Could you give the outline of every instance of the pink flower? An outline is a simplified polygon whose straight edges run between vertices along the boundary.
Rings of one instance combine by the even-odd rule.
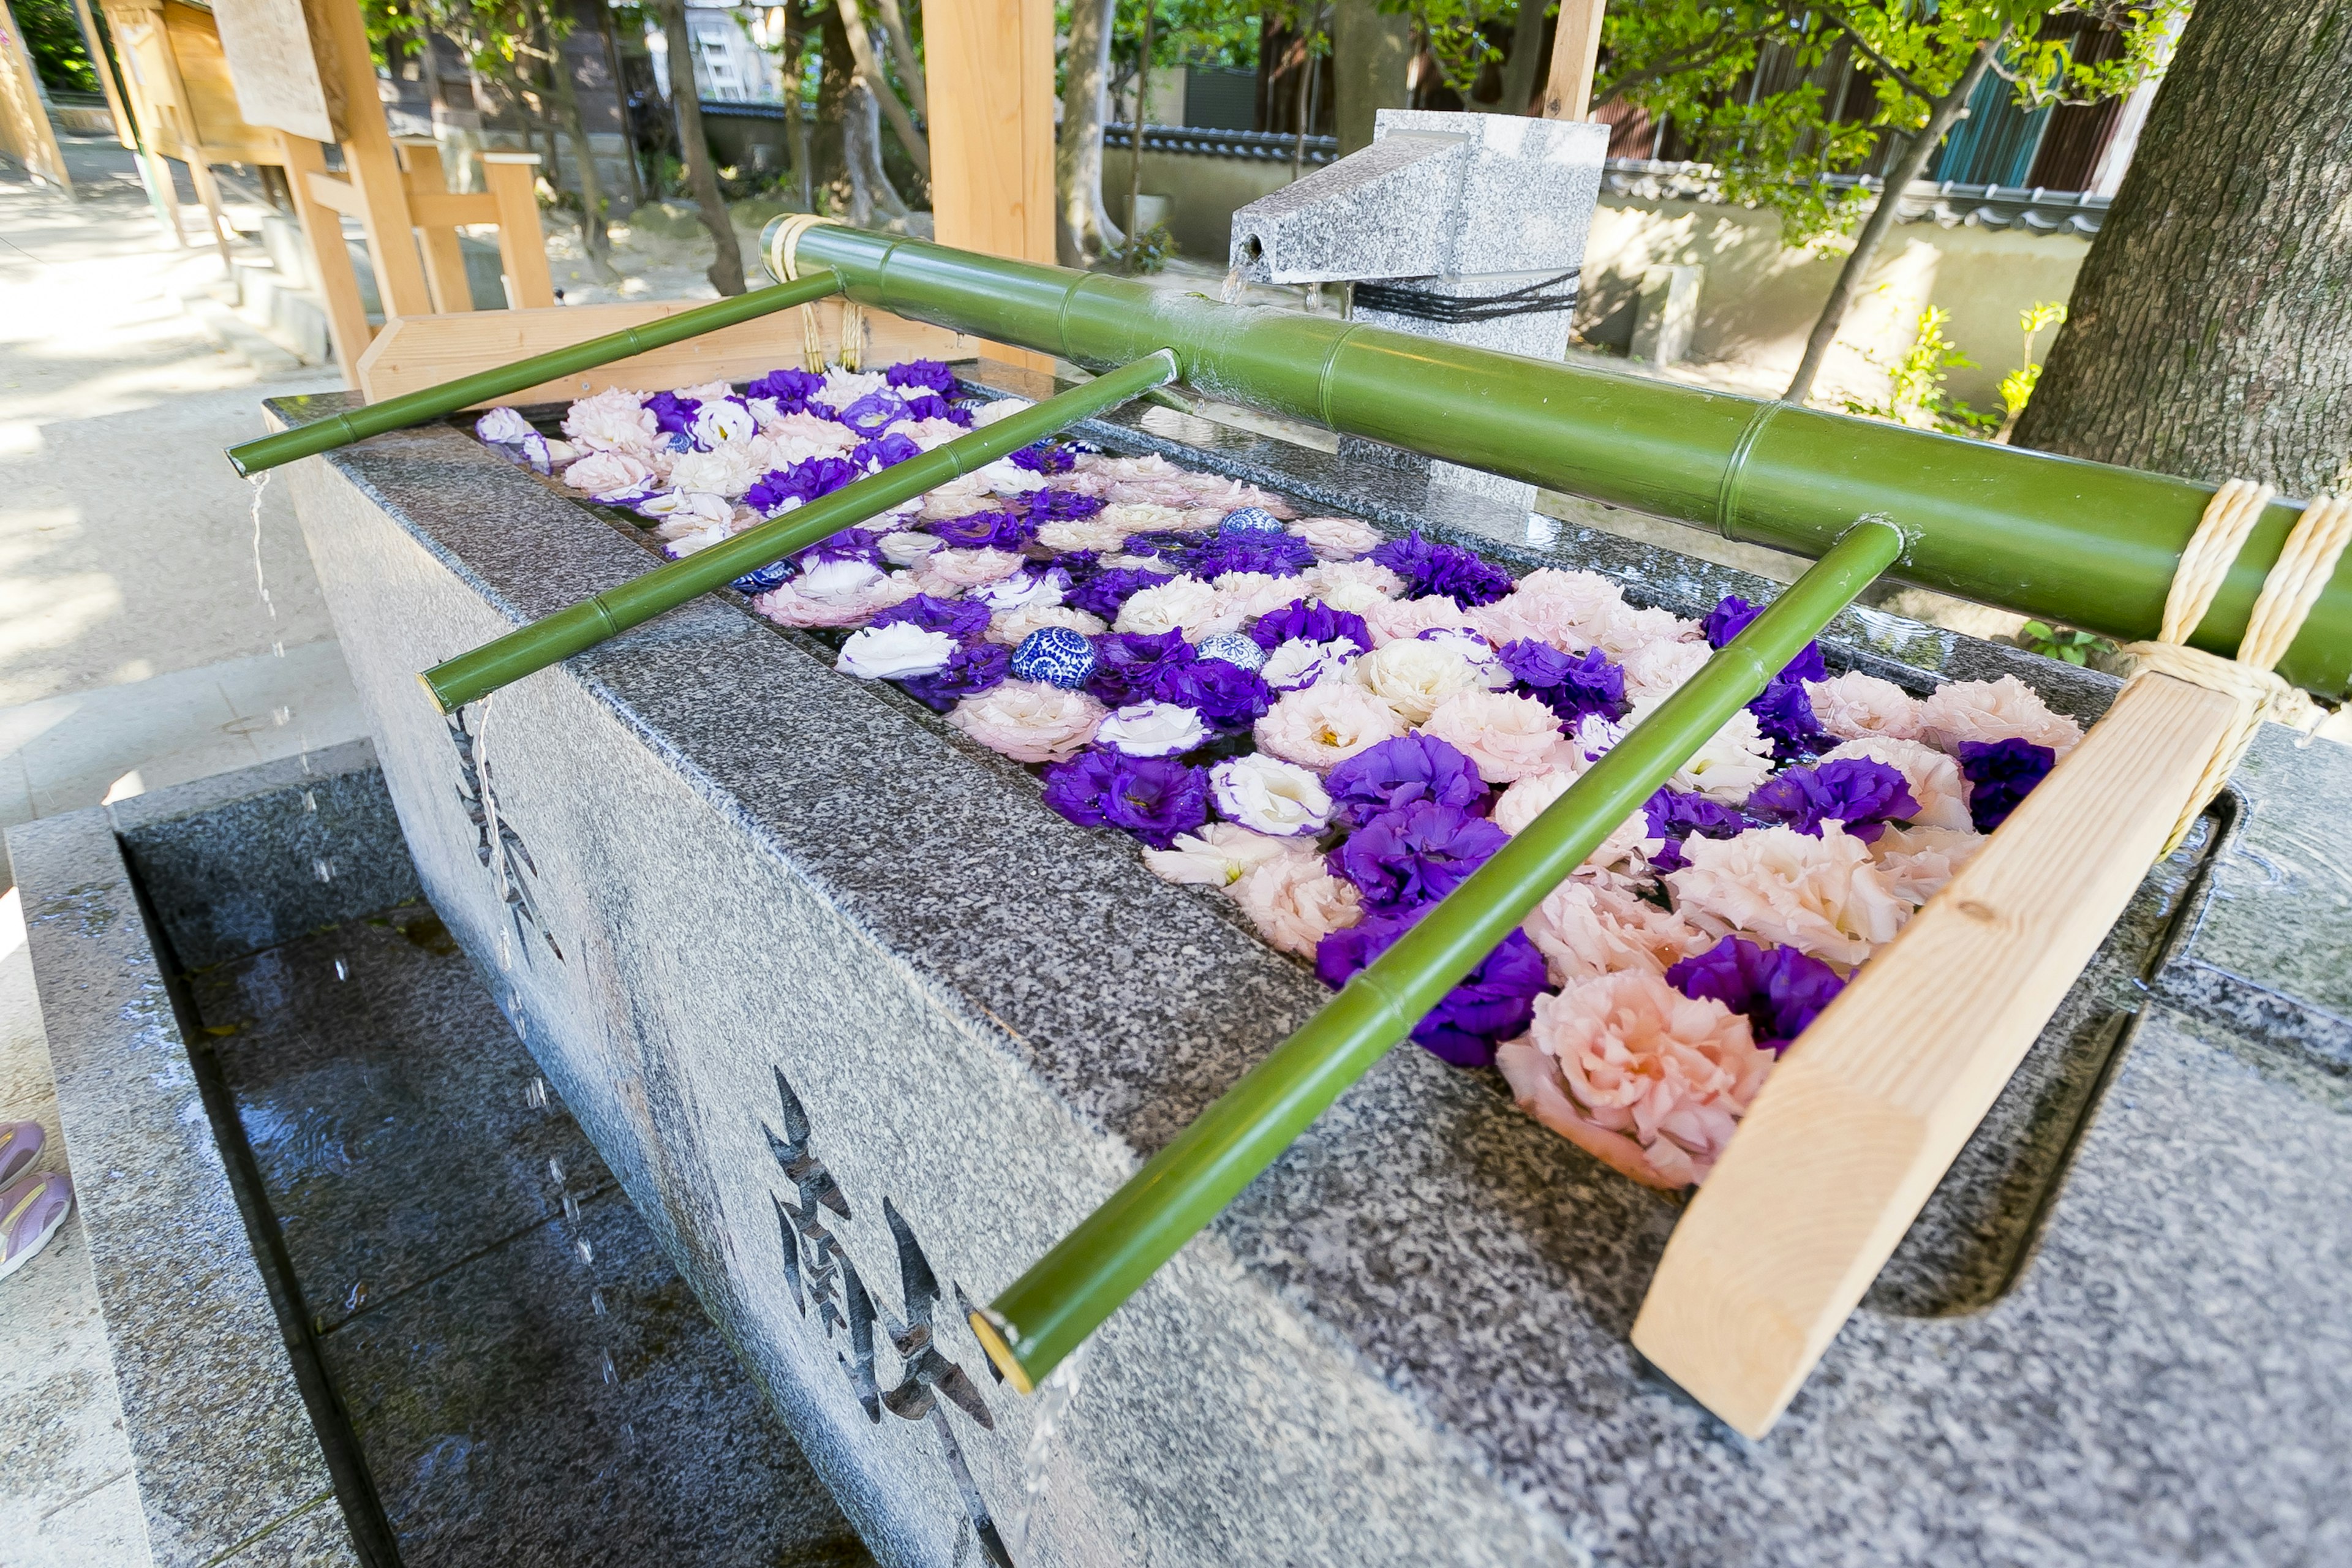
[[[1356,886],[1329,873],[1320,857],[1302,854],[1268,858],[1225,889],[1269,944],[1284,952],[1312,959],[1320,940],[1330,931],[1357,924],[1362,918],[1361,897]]]
[[[1084,748],[1108,712],[1100,702],[1083,692],[1065,690],[1042,681],[1007,680],[983,693],[963,699],[948,713],[946,721],[973,740],[1015,760],[1030,763],[1064,762]]]
[[[1274,756],[1324,773],[1370,745],[1402,736],[1406,727],[1395,710],[1350,681],[1328,680],[1282,696],[1254,728],[1257,746]]]
[[[1320,559],[1328,562],[1347,561],[1363,555],[1381,542],[1383,536],[1367,524],[1349,518],[1309,518],[1295,520],[1288,526],[1288,532],[1307,542]]]
[[[1002,580],[1022,567],[1024,558],[1018,552],[989,549],[940,549],[924,556],[913,573],[923,592],[938,597],[956,597],[966,589]]]
[[[1181,631],[1188,640],[1194,641],[1215,632],[1238,630],[1242,616],[1211,584],[1187,574],[1177,576],[1160,585],[1140,590],[1125,599],[1114,628],[1122,633],[1158,635],[1171,630]]]
[[[1702,1181],[1718,1158],[1770,1069],[1773,1053],[1754,1045],[1747,1020],[1713,1000],[1684,997],[1657,975],[1632,971],[1604,975],[1535,999],[1534,1022],[1527,1038],[1500,1047],[1496,1059],[1523,1109],[1610,1166],[1643,1184],[1670,1191]]]
[[[1920,701],[1890,681],[1854,670],[1824,681],[1805,681],[1806,691],[1822,731],[1845,741],[1878,737],[1904,740],[1917,740]]]
[[[1255,507],[1280,520],[1296,519],[1297,511],[1281,498],[1273,493],[1238,480],[1217,476],[1185,472],[1180,481],[1191,493],[1194,509],[1213,510],[1222,517],[1231,511]]]
[[[1624,607],[1621,593],[1613,583],[1593,573],[1544,568],[1522,577],[1511,595],[1471,613],[1472,622],[1497,646],[1515,640],[1537,640],[1570,653],[1582,653],[1597,640],[1598,632],[1612,612]]]
[[[1679,617],[1661,608],[1636,609],[1622,604],[1611,611],[1600,625],[1592,639],[1612,658],[1622,662],[1649,645],[1660,642],[1704,643],[1701,623]]]
[[[1627,654],[1623,660],[1626,698],[1639,703],[1664,699],[1697,673],[1708,661],[1714,651],[1706,643],[1660,639],[1644,644]]]
[[[640,393],[616,387],[572,403],[562,423],[563,433],[573,441],[598,451],[620,450],[642,455],[652,448],[659,426],[655,416],[644,408]]]
[[[1300,596],[1296,580],[1255,572],[1230,572],[1214,578],[1213,585],[1222,596],[1225,609],[1243,622],[1281,608]]]
[[[819,597],[801,592],[793,582],[754,597],[750,603],[760,615],[779,625],[804,628],[837,628],[861,626],[882,610],[913,596],[919,590],[912,574],[899,574],[876,577],[858,589],[835,596]]]
[[[1601,973],[1637,971],[1661,975],[1674,961],[1704,950],[1714,940],[1676,913],[1664,910],[1605,878],[1589,879],[1580,875],[1564,881],[1533,910],[1522,928],[1545,958],[1552,982],[1566,986]]]
[[[1871,860],[1869,848],[1833,821],[1824,824],[1819,838],[1780,826],[1750,829],[1725,841],[1691,835],[1683,843],[1689,866],[1667,875],[1679,910],[1714,936],[1739,932],[1790,946],[1848,969],[1865,962],[1874,950],[1894,939],[1911,913]]]
[[[1372,636],[1376,648],[1392,641],[1417,638],[1423,631],[1441,627],[1472,628],[1472,623],[1463,610],[1448,596],[1430,595],[1417,599],[1387,601],[1370,605],[1360,611]]]
[[[1055,552],[1090,551],[1099,552],[1110,552],[1119,550],[1129,534],[1139,531],[1126,522],[1107,522],[1098,517],[1081,520],[1047,522],[1039,528],[1037,535],[1039,543]]]
[[[1511,784],[1495,804],[1491,819],[1507,833],[1517,837],[1565,793],[1576,774],[1556,765]],[[1636,809],[1583,862],[1586,869],[1610,871],[1629,879],[1647,878],[1647,857],[1663,847],[1664,839],[1649,836],[1647,814]]]
[[[1551,767],[1563,737],[1557,716],[1540,700],[1514,693],[1473,688],[1454,692],[1436,704],[1422,731],[1449,742],[1468,756],[1488,783],[1512,783]]]
[[[1116,505],[1148,505],[1169,508],[1180,512],[1192,510],[1194,502],[1191,489],[1171,479],[1114,481],[1103,492],[1105,498]]]
[[[1090,637],[1100,636],[1108,629],[1106,624],[1097,616],[1070,605],[1024,606],[993,613],[985,640],[1016,647],[1032,632],[1046,626],[1066,626]]]
[[[1895,896],[1912,905],[1922,905],[1937,894],[1982,847],[1987,837],[1974,831],[1926,826],[1905,829],[1889,827],[1870,846],[1874,863]]]
[[[651,466],[629,452],[619,449],[593,450],[563,469],[563,482],[570,488],[593,495],[632,489],[648,481],[654,476]]]
[[[2053,712],[2034,691],[2012,675],[1996,680],[1952,683],[1941,687],[1921,703],[1919,712],[1920,737],[1948,753],[1964,742],[1992,742],[2017,737],[2051,749],[2062,759],[2081,741],[2083,731],[2076,721]]]
[[[1973,828],[1964,782],[1954,759],[1920,742],[1889,738],[1868,737],[1846,741],[1822,755],[1822,763],[1848,759],[1864,759],[1885,763],[1904,774],[1908,790],[1920,808],[1909,818],[1914,824],[1927,827],[1968,831]]]

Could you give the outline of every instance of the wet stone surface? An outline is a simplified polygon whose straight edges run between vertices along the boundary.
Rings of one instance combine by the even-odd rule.
[[[784,1429],[605,1170],[432,910],[414,904],[317,932],[191,976],[191,992],[258,1168],[330,1379],[345,1411],[407,1568],[464,1564],[759,1564],[765,1568],[845,1568],[870,1561]]]

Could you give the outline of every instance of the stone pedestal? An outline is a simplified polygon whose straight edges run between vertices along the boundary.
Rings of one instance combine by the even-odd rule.
[[[1612,1174],[1515,1110],[1501,1082],[1403,1047],[1381,1064],[1099,1333],[1053,1425],[995,1380],[962,1321],[1323,1000],[1310,973],[1257,942],[1217,894],[1159,883],[1129,841],[1055,817],[1029,776],[720,595],[700,600],[467,710],[464,735],[429,710],[413,672],[651,565],[639,541],[446,426],[383,437],[290,470],[297,503],[423,883],[547,1073],[882,1561],[970,1564],[990,1540],[1028,1564],[2074,1563],[2326,1561],[2352,1515],[2352,1367],[2341,1303],[2352,1137],[2346,1099],[2346,884],[2327,847],[2352,794],[2342,755],[2265,736],[2221,812],[2148,884],[1772,1437],[1748,1445],[1644,1368],[1625,1336],[1677,1206]],[[1685,615],[1759,581],[1570,526],[1537,551],[1507,507],[1152,407],[1084,430],[1115,450],[1160,450],[1376,521],[1478,543],[1508,565],[1591,565]],[[1911,683],[2018,672],[2084,717],[2113,689],[2101,677],[1861,610],[1832,627],[1831,658]],[[298,419],[339,401],[278,403]]]

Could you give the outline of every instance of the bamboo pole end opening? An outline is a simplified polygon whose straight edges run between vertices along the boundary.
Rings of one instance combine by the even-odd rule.
[[[1025,1397],[1034,1393],[1034,1383],[1019,1360],[1010,1342],[1011,1326],[990,1309],[976,1309],[968,1314],[968,1321],[983,1350],[1009,1384]]]

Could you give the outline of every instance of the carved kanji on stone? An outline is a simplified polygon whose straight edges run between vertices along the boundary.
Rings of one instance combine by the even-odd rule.
[[[526,963],[530,952],[530,937],[535,931],[561,963],[564,959],[561,947],[539,910],[522,873],[537,878],[536,865],[520,834],[505,816],[497,814],[495,799],[489,793],[488,763],[480,757],[476,733],[468,728],[462,710],[448,716],[447,722],[460,773],[455,793],[478,833],[477,859],[489,872],[513,921]]]

